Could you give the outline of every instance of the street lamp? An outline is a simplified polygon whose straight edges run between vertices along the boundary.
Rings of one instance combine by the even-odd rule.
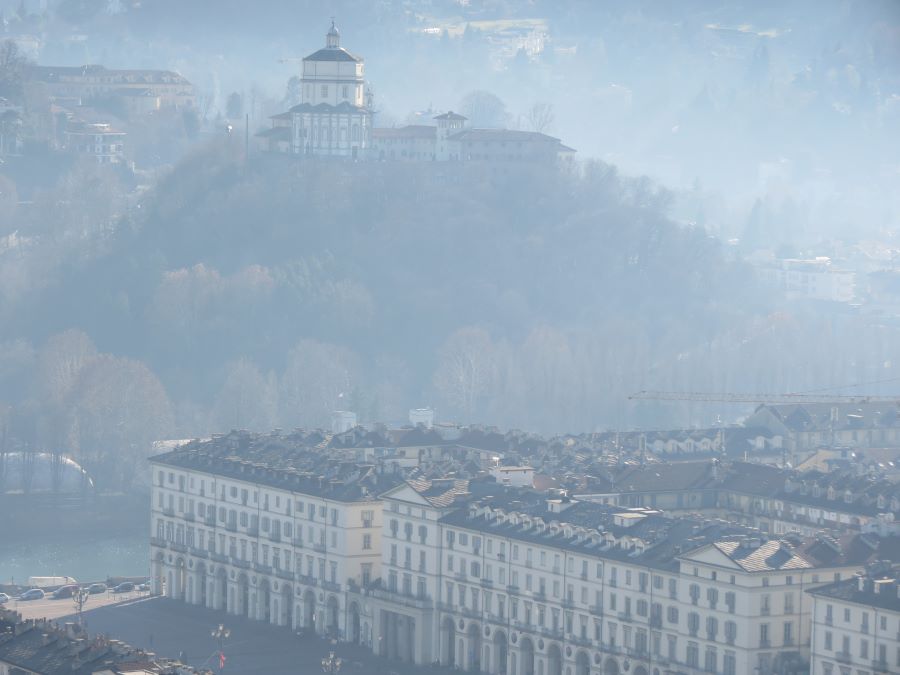
[[[83,607],[89,598],[89,593],[88,589],[79,587],[73,591],[73,599],[76,611],[79,626],[83,626]]]
[[[230,637],[231,631],[222,624],[219,624],[218,627],[211,631],[211,635],[217,642],[218,650],[219,672],[221,673],[224,668],[225,662],[225,658],[223,650],[224,648],[224,641]]]
[[[339,657],[335,657],[334,651],[330,652],[328,657],[322,658],[321,663],[323,671],[329,675],[336,675],[340,669],[342,664],[342,659]]]

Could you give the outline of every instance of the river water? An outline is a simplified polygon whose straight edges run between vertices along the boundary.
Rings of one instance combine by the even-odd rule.
[[[29,576],[71,576],[80,581],[102,581],[109,577],[149,575],[149,542],[146,533],[108,535],[96,535],[73,538],[45,538],[14,542],[0,540],[0,583],[24,583]]]

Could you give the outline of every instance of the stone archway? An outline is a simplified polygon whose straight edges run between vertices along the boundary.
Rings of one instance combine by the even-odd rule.
[[[165,557],[164,553],[160,552],[156,554],[153,563],[151,589],[154,595],[165,595]]]
[[[282,584],[281,593],[281,615],[278,623],[283,626],[293,629],[294,625],[293,606],[293,587],[289,584]]]
[[[205,563],[199,562],[195,568],[195,581],[194,585],[195,591],[194,597],[191,598],[191,602],[205,607],[207,603],[207,575]]]
[[[480,625],[474,623],[469,623],[466,634],[468,651],[467,656],[467,670],[474,672],[479,672],[481,668],[482,638]]]
[[[227,596],[228,590],[227,573],[224,567],[219,567],[216,573],[215,583],[214,604],[214,608],[223,611],[227,611]]]
[[[348,641],[355,644],[360,644],[361,642],[360,613],[358,604],[355,602],[350,603],[349,614]]]
[[[493,637],[493,669],[490,671],[498,675],[506,675],[508,668],[508,642],[506,633],[500,630],[495,630]]]
[[[339,637],[339,603],[337,598],[333,595],[329,595],[326,604],[326,628],[327,634],[333,638]]]
[[[620,671],[618,663],[614,658],[610,657],[605,660],[603,671],[603,675],[619,675]]]
[[[271,616],[272,594],[269,579],[261,578],[259,583],[258,596],[257,619],[266,622],[271,622]]]
[[[590,675],[590,657],[585,651],[578,651],[576,655],[575,666],[575,675]]]
[[[548,666],[547,675],[562,675],[562,655],[559,646],[553,642],[547,649],[547,656]]]
[[[235,601],[235,613],[242,616],[251,617],[249,581],[247,575],[242,573],[238,577],[237,591]]]
[[[527,637],[523,637],[520,644],[521,658],[521,675],[535,675],[535,656],[534,645],[531,639]]]
[[[455,666],[456,662],[455,654],[456,650],[456,630],[455,623],[452,617],[448,616],[443,619],[441,634],[441,664],[445,666],[451,667]]]
[[[174,567],[174,593],[173,597],[184,602],[186,600],[187,586],[187,577],[185,559],[180,557],[176,559]]]
[[[315,593],[311,590],[307,589],[304,594],[303,599],[303,605],[304,609],[303,614],[303,625],[305,629],[315,631],[315,605],[316,607]]]

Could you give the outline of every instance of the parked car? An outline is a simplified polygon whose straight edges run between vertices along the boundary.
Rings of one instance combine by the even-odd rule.
[[[106,592],[109,589],[105,583],[94,583],[87,587],[88,594],[97,594]]]
[[[113,593],[119,593],[130,592],[135,590],[135,584],[132,582],[123,582],[118,585],[114,588],[112,590]]]
[[[46,596],[43,590],[34,588],[26,591],[18,597],[19,601],[28,601],[42,599]]]
[[[79,588],[77,585],[66,585],[62,586],[52,593],[52,599],[59,599],[72,598],[74,594]]]
[[[4,604],[10,600],[10,596],[4,593],[0,593],[0,604]]]
[[[137,590],[141,592],[149,592],[150,590],[150,583],[148,582],[144,582],[137,586]]]

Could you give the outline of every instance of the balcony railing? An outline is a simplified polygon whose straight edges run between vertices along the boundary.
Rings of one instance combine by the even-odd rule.
[[[272,566],[263,564],[258,562],[252,564],[254,569],[254,570],[260,573],[265,574],[272,574],[273,570]]]
[[[597,616],[601,616],[603,613],[603,609],[601,605],[590,605],[589,610],[590,614]]]
[[[188,548],[184,543],[171,542],[169,546],[173,551],[184,553],[188,553]]]
[[[294,574],[290,570],[278,569],[274,572],[276,576],[284,580],[291,581],[294,579]]]
[[[218,553],[212,550],[209,555],[211,560],[215,562],[222,563],[227,563],[231,561],[228,556],[224,554]]]
[[[272,532],[269,535],[269,537],[270,541],[278,543],[279,542],[281,542],[281,537],[280,533]]]
[[[226,529],[231,532],[236,532],[237,530],[237,526],[236,522],[230,521],[226,523]]]
[[[840,651],[835,653],[834,657],[836,661],[843,663],[850,663],[852,660],[852,655],[848,652]]]
[[[383,588],[373,588],[368,591],[370,596],[392,603],[415,609],[430,609],[433,603],[431,598],[427,596],[421,597],[408,595],[397,592],[393,592]]]
[[[170,507],[163,507],[162,511],[164,515],[170,517],[174,517],[175,513],[174,508]]]
[[[231,556],[230,558],[230,562],[233,566],[245,569],[249,569],[251,567],[251,563],[248,561],[242,560],[239,558]]]
[[[216,520],[215,515],[211,515],[213,516],[207,516],[204,520],[206,526],[211,527],[215,527],[216,525]]]
[[[209,554],[207,550],[191,546],[189,549],[190,554],[196,557],[204,558],[208,558]]]
[[[507,588],[507,592],[511,594],[518,594],[520,590],[518,585],[508,585]]]
[[[301,583],[306,585],[313,586],[317,585],[317,580],[312,575],[297,574],[297,580]]]
[[[887,661],[883,660],[874,660],[872,663],[872,668],[874,672],[888,673],[888,665]]]
[[[339,583],[330,581],[323,581],[321,585],[326,590],[334,592],[341,592],[341,586]]]
[[[489,588],[493,587],[493,582],[491,579],[483,578],[479,581],[483,587],[487,587]]]
[[[320,543],[316,543],[314,544],[313,545],[313,549],[318,552],[322,552],[324,553],[326,548],[324,544]]]
[[[194,522],[195,520],[195,514],[189,511],[184,514],[184,519],[189,522]]]
[[[304,544],[304,542],[302,538],[296,538],[296,537],[292,539],[292,545],[295,547],[299,548],[303,548]]]

